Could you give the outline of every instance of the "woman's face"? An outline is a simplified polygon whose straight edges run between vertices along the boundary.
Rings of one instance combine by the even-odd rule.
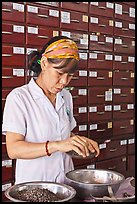
[[[74,74],[73,73],[65,72],[64,73],[64,68],[62,69],[57,69],[53,67],[53,64],[51,64],[47,61],[46,61],[43,66],[42,68],[41,77],[42,88],[46,91],[50,92],[51,93],[56,94],[61,91],[64,87],[68,85]]]

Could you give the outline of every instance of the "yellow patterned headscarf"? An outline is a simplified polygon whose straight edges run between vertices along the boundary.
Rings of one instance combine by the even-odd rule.
[[[75,42],[69,39],[61,39],[57,41],[56,41],[51,44],[46,48],[44,53],[41,55],[44,56],[47,58],[73,58],[77,60],[79,60],[78,49],[78,48]]]

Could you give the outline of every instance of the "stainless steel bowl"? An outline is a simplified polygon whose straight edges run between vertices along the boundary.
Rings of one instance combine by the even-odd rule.
[[[41,182],[38,181],[34,182],[28,182],[14,185],[9,188],[5,191],[5,196],[10,200],[14,202],[26,202],[28,201],[24,201],[16,199],[15,196],[17,192],[23,190],[31,188],[36,188],[47,189],[52,192],[56,194],[60,199],[60,200],[53,202],[65,202],[71,200],[74,196],[75,198],[76,193],[75,189],[72,187],[65,184],[58,183],[52,182]]]
[[[123,175],[117,172],[108,170],[98,169],[76,169],[66,173],[66,183],[71,186],[76,190],[77,194],[76,194],[79,198],[86,199],[91,199],[92,195],[96,197],[109,196],[108,190],[108,186],[111,186],[113,192],[115,193],[118,189],[121,183],[125,178]]]

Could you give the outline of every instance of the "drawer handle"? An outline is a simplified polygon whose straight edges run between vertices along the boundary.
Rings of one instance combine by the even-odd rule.
[[[115,149],[110,149],[110,152],[113,152],[117,150],[117,148],[113,148]]]
[[[73,19],[69,21],[73,22],[78,23],[81,21],[75,19]]]
[[[105,60],[98,59],[97,61],[101,62]]]
[[[97,42],[100,44],[105,44],[105,42]]]
[[[106,25],[102,24],[97,24],[101,27],[106,27]]]
[[[107,168],[110,170],[112,170],[116,168],[116,166],[115,166]]]
[[[127,112],[127,110],[122,110],[119,112],[123,113]]]
[[[128,80],[128,78],[124,77],[120,78],[123,80]]]
[[[2,34],[14,34],[12,32],[2,31]]]
[[[97,97],[104,97],[103,93],[101,96],[101,94],[99,95],[98,93]]]
[[[105,129],[98,129],[97,132],[101,132],[105,131]]]
[[[122,45],[123,48],[128,48],[128,45]]]
[[[72,96],[72,98],[78,98],[80,96]]]
[[[12,76],[2,76],[2,79],[7,79],[14,78]]]
[[[123,31],[128,31],[130,29],[126,28],[122,28]]]
[[[11,12],[11,10],[9,9],[4,9],[3,7],[2,11]]]
[[[103,110],[102,112],[97,112],[98,115],[100,115],[104,114]]]
[[[38,35],[37,37],[42,38],[46,38],[46,39],[50,37],[46,36],[42,36]]]
[[[3,57],[11,57],[13,55],[9,54],[2,54]]]
[[[120,129],[126,129],[128,127],[126,126],[121,126]]]
[[[97,79],[102,80],[106,79],[104,78],[106,77],[97,77]]]
[[[79,116],[79,114],[73,114],[74,118],[76,116]]]
[[[122,62],[124,61],[120,62],[123,64],[127,64],[127,62]]]
[[[80,78],[78,77],[72,77],[72,79],[77,80]]]
[[[38,15],[39,17],[48,18],[50,16],[39,14]]]
[[[127,97],[127,94],[121,94],[121,97]]]
[[[122,13],[126,14],[130,14],[129,13],[128,11],[122,11]]]
[[[106,9],[106,7],[101,6],[97,7],[101,9]]]

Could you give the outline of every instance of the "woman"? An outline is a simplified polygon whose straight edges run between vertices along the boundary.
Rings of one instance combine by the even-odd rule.
[[[73,115],[73,106],[72,97],[69,91],[63,88],[69,83],[73,76],[74,72],[78,69],[77,65],[79,58],[77,45],[71,39],[62,36],[54,37],[43,47],[40,53],[36,52],[31,53],[29,57],[29,69],[34,72],[37,77],[31,78],[29,83],[20,87],[16,88],[9,93],[6,100],[3,117],[3,134],[6,134],[6,143],[8,155],[12,159],[16,159],[16,163],[15,184],[19,183],[33,181],[45,181],[64,182],[65,174],[74,168],[72,160],[68,154],[65,153],[73,150],[84,157],[88,156],[90,152],[96,152],[96,156],[100,155],[98,145],[95,141],[83,136],[75,135],[72,131],[76,125]]]

